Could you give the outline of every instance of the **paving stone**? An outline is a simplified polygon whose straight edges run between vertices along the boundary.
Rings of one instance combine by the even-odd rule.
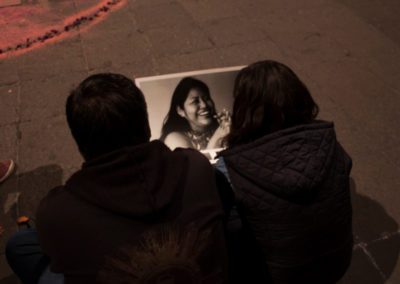
[[[395,270],[399,271],[398,270],[399,266],[398,261],[400,249],[400,236],[396,231],[396,234],[390,235],[378,241],[372,243],[367,246],[367,249],[371,254],[373,258],[384,275],[394,283],[398,282],[399,278],[399,272],[396,273]]]
[[[243,15],[240,9],[233,5],[231,0],[221,0],[217,1],[209,0],[204,0],[200,1],[196,0],[178,0],[186,10],[191,15],[194,20],[201,23],[202,22],[214,20],[229,17],[233,17]]]
[[[376,268],[372,263],[370,259],[361,248],[356,247],[353,253],[352,261],[348,270],[345,274],[343,278],[337,284],[353,284],[357,283],[370,284],[383,284],[385,281]]]
[[[256,0],[248,1],[234,0],[230,2],[236,7],[250,19],[261,18],[267,18],[270,12],[275,10],[277,6],[279,7],[275,1]]]
[[[70,91],[80,83],[88,74],[81,72],[75,73],[60,74],[50,77],[46,77],[33,81],[25,81],[21,82],[20,93],[21,100],[20,113],[21,121],[31,121],[37,119],[43,119],[65,114],[65,104]]]
[[[173,55],[159,58],[156,60],[157,68],[160,74],[176,73],[190,71],[206,69],[217,68],[224,66],[224,63],[222,57],[215,47],[210,49],[208,49],[190,53]]]
[[[18,115],[19,87],[16,83],[12,85],[0,85],[0,99],[2,110],[0,113],[0,126],[3,125],[17,122],[19,120]]]
[[[282,51],[286,57],[298,58],[309,65],[313,64],[323,66],[324,62],[336,61],[341,58],[349,55],[347,50],[333,39],[323,30],[313,23],[310,18],[295,14],[290,19],[278,12],[272,13],[264,18],[257,19],[253,19],[254,22],[269,40],[275,43]]]
[[[18,71],[18,67],[20,63],[22,60],[20,56],[16,57],[12,57],[8,56],[10,57],[4,57],[0,58],[0,70],[2,70],[0,78],[0,86],[6,85],[15,85],[19,80]]]
[[[62,169],[62,180],[61,184],[63,184],[64,185],[69,178],[75,173],[81,169],[81,166],[75,166],[77,167],[67,168]]]
[[[13,274],[5,278],[1,279],[0,280],[2,284],[21,284],[21,283],[17,276]]]
[[[90,40],[84,37],[84,49],[87,57],[89,70],[90,72],[94,69],[115,68],[122,68],[124,65],[139,61],[143,61],[143,58],[151,59],[149,52],[150,47],[145,37],[137,32],[127,34],[120,32],[109,33],[106,38],[102,37],[97,38],[90,38]]]
[[[372,224],[377,228],[373,230],[377,232],[382,229],[381,233],[391,232],[392,227],[386,225],[393,224],[393,219],[397,226],[400,214],[398,205],[400,201],[400,197],[395,191],[400,187],[400,183],[398,178],[399,168],[394,165],[380,153],[371,148],[362,136],[358,136],[357,132],[351,133],[354,147],[348,147],[348,150],[353,159],[353,164],[352,175],[354,178],[356,186],[356,191],[365,196],[371,199],[379,205],[378,207],[373,205],[371,209],[375,208],[379,214],[375,216],[371,216],[370,219],[362,219],[363,223],[358,224],[361,228],[364,224]],[[364,210],[368,203],[359,207]],[[385,210],[379,210],[382,206]],[[358,140],[359,147],[356,146]]]
[[[21,283],[17,276],[13,274],[5,278],[1,279],[0,280],[2,284],[21,284]]]
[[[19,176],[18,192],[22,193],[19,198],[19,216],[26,216],[36,221],[36,214],[37,208],[40,202],[47,193],[53,188],[57,186],[62,185],[63,172],[60,166],[56,164],[47,164],[49,165],[42,166],[31,171],[25,172]]]
[[[89,75],[100,73],[116,73],[121,74],[133,80],[133,79],[146,76],[152,76],[156,74],[156,68],[152,59],[147,59],[149,60],[140,61],[127,64],[120,66],[111,65],[108,67],[104,67],[93,69],[89,71]]]
[[[266,39],[266,36],[261,32],[257,26],[248,21],[242,17],[232,17],[230,18],[226,18],[210,21],[202,24],[202,28],[211,39],[216,46],[221,47],[229,46],[234,44],[254,41]]]
[[[70,0],[60,0],[56,1],[51,1],[51,6],[56,13],[57,15],[66,17],[70,16],[74,14],[78,11],[78,6],[81,10],[85,8],[85,4],[89,6],[93,5],[93,2],[99,2],[96,0],[81,0],[83,1],[78,0],[74,0],[74,5],[71,5]]]
[[[356,183],[355,188],[352,192],[351,199],[352,197],[353,215],[353,231],[356,238],[355,242],[358,243],[362,242],[365,243],[369,243],[382,238],[388,234],[392,234],[398,231],[399,226],[395,219],[388,214],[382,204],[356,191],[358,190]]]
[[[231,66],[248,65],[254,62],[262,60],[273,60],[281,62],[290,65],[288,58],[284,56],[280,48],[274,44],[271,40],[262,40],[260,41],[255,41],[237,44],[232,45],[228,47],[218,48],[218,55],[222,58],[223,66]]]
[[[26,81],[31,80],[37,82],[46,78],[72,73],[81,72],[87,69],[85,61],[82,52],[80,37],[76,36],[71,38],[67,38],[61,41],[58,41],[47,44],[43,47],[28,51],[28,52],[21,55],[23,61],[19,66],[19,76],[22,81]]]
[[[390,85],[398,90],[400,87],[400,76],[398,60],[400,59],[400,51],[399,46],[382,34],[375,28],[367,23],[361,18],[355,17],[353,12],[342,5],[332,2],[324,8],[318,18],[314,17],[313,20],[316,26],[317,26],[335,40],[352,53],[359,63],[367,67],[375,76],[379,77]],[[334,20],[339,18],[340,21]]]
[[[33,121],[29,122],[21,123],[20,128],[22,135],[19,156],[20,154],[21,160],[19,164],[20,172],[24,173],[25,172],[31,171],[44,165],[58,165],[63,169],[64,165],[73,166],[81,166],[82,160],[79,151],[72,137],[66,121],[66,117],[63,115],[46,119]]]
[[[400,43],[400,36],[398,32],[400,28],[400,21],[398,16],[400,13],[400,6],[396,0],[372,0],[368,1],[356,0],[335,0],[339,3],[341,3],[350,8],[355,14],[359,16],[368,23],[372,25],[385,35],[395,42],[399,45]]]
[[[175,26],[182,26],[190,24],[194,21],[187,11],[183,8],[181,4],[176,2],[167,2],[160,4],[156,5],[152,5],[140,6],[133,9],[135,20],[139,29],[143,31],[147,31],[151,29],[157,28],[161,28]]]
[[[160,5],[163,5],[176,2],[176,0],[128,0],[128,5],[134,9],[135,9],[139,7],[152,7]]]
[[[16,125],[2,125],[4,126],[0,126],[0,135],[1,139],[0,148],[0,158],[1,160],[10,158],[16,160],[17,156],[18,156],[17,152],[18,138],[17,129]]]
[[[325,21],[324,17],[315,17],[314,15],[320,11],[326,14],[326,9],[331,9],[325,1],[314,0],[316,1],[289,3],[286,1],[269,1],[268,10],[262,7],[256,11],[252,19],[271,39],[274,42],[280,47],[285,55],[291,57],[295,60],[299,60],[302,66],[309,66],[309,69],[315,69],[314,73],[330,75],[333,72],[321,72],[327,67],[323,64],[329,63],[332,64],[345,58],[352,60],[352,64],[358,64],[353,46],[349,46],[336,38],[337,33],[343,34],[347,34],[349,29],[355,34],[354,27],[346,29],[343,25],[339,31],[333,21],[323,24]],[[321,29],[321,25],[325,26],[331,24],[330,28]],[[291,17],[286,17],[286,13],[290,13]],[[334,16],[339,18],[339,11]],[[341,68],[340,62],[337,67]],[[334,80],[329,81],[334,82]]]
[[[125,65],[144,60],[144,59],[151,60],[150,49],[150,45],[146,37],[140,32],[138,32],[133,22],[127,22],[125,27],[119,29],[120,25],[115,24],[111,25],[112,28],[106,28],[102,25],[95,26],[94,29],[82,34],[83,47],[88,64],[89,72],[94,69],[117,68],[123,68]],[[119,22],[117,15],[111,14],[106,20],[115,22]]]
[[[397,122],[400,118],[400,114],[396,106],[400,103],[400,99],[397,92],[388,87],[384,82],[378,79],[368,70],[354,63],[352,59],[343,58],[335,62],[331,61],[320,65],[309,65],[302,59],[296,58],[302,65],[307,74],[319,83],[322,91],[327,93],[329,97],[344,109],[354,121],[355,124],[362,128],[365,133],[375,133],[368,140],[382,151],[392,149],[398,145],[400,141],[396,131],[397,127]],[[375,141],[371,141],[372,137]]]
[[[3,284],[20,284],[20,282],[17,277],[13,274],[13,272],[9,266],[6,259],[5,254],[0,254],[0,283]]]
[[[18,230],[17,221],[17,217],[19,216],[19,212],[18,203],[13,202],[18,195],[18,182],[16,174],[8,178],[7,180],[0,184],[0,188],[1,192],[0,197],[0,226],[2,226],[4,231],[0,236],[0,251],[2,254],[5,250],[6,243],[9,238]],[[0,279],[5,276],[0,273]],[[2,269],[0,264],[0,270]]]
[[[334,125],[338,141],[342,144],[347,152],[356,160],[358,160],[352,155],[358,154],[360,146],[366,143],[359,144],[365,138],[365,134],[361,132],[361,128],[359,124],[353,122],[353,117],[350,112],[349,114],[343,106],[332,98],[332,93],[330,89],[323,87],[314,81],[307,75],[302,68],[300,73],[298,72],[299,75],[303,73],[301,79],[305,82],[320,110],[317,118],[323,120],[334,122]]]
[[[385,284],[396,284],[400,282],[400,264],[398,261],[392,273],[389,277]]]
[[[85,11],[85,10],[97,5],[101,1],[97,0],[74,0],[74,3],[77,11]]]
[[[102,20],[98,22],[93,26],[89,29],[85,29],[80,34],[96,34],[97,32],[106,31],[104,30],[111,31],[120,30],[127,31],[131,31],[131,29],[135,24],[134,18],[134,14],[130,8],[126,6],[122,6],[121,8],[113,10],[112,8],[111,12],[104,14]]]
[[[183,26],[172,26],[163,28],[153,29],[150,30],[145,33],[148,37],[151,44],[151,51],[156,59],[162,57],[178,54],[191,53],[206,49],[212,48],[213,46],[209,39],[203,31],[196,26],[190,23]]]

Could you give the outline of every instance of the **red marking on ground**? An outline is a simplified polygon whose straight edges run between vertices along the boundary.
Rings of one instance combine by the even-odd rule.
[[[77,8],[81,10],[75,14],[75,7],[68,1],[50,3],[46,0],[47,6],[32,5],[28,5],[0,8],[0,57],[11,56],[17,55],[52,42],[88,29],[92,26],[105,18],[109,11],[118,9],[126,3],[126,0],[89,0],[75,1]]]

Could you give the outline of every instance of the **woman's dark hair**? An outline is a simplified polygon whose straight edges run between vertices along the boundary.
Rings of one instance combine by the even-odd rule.
[[[174,91],[171,101],[170,107],[167,115],[164,120],[161,133],[160,140],[164,141],[168,134],[175,131],[180,132],[186,132],[191,130],[189,122],[184,118],[180,116],[177,112],[177,106],[183,109],[184,107],[184,103],[189,93],[192,89],[196,89],[200,91],[210,97],[209,87],[203,82],[194,78],[190,77],[184,77],[178,84]],[[213,118],[213,121],[210,126],[210,129],[216,129],[218,126],[218,122],[216,118]]]
[[[307,88],[290,68],[280,63],[269,60],[254,63],[242,69],[238,74],[235,80],[234,87],[234,100],[231,131],[225,139],[225,143],[229,146],[246,143],[278,130],[298,125],[312,122],[316,117],[319,111],[318,107],[311,96]]]
[[[66,109],[67,120],[73,136],[83,156],[87,160],[123,147],[148,142],[150,138],[150,130],[145,99],[142,93],[131,80],[122,75],[106,73],[93,75],[84,80],[78,87],[71,92],[67,100]]]

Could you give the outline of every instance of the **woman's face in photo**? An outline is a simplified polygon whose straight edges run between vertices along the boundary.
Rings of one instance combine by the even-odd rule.
[[[197,89],[191,89],[183,105],[183,109],[178,106],[177,111],[179,115],[187,119],[193,131],[203,131],[208,126],[212,123],[214,114],[215,114],[214,103],[208,95]]]

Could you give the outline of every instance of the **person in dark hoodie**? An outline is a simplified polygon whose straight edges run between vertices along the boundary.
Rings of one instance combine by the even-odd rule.
[[[85,161],[80,170],[73,174],[65,184],[50,191],[38,207],[36,220],[38,245],[36,239],[36,230],[20,231],[8,242],[7,257],[10,265],[25,283],[56,283],[43,280],[45,274],[57,273],[65,283],[120,283],[121,279],[128,281],[123,283],[162,283],[167,280],[173,283],[227,283],[227,259],[223,225],[223,209],[216,185],[216,176],[213,168],[203,154],[191,149],[177,149],[172,151],[158,140],[150,142],[150,131],[146,104],[143,94],[130,79],[118,74],[95,74],[86,79],[69,95],[66,106],[67,120],[73,136]],[[108,270],[110,265],[122,269],[121,278],[112,280],[112,271]],[[31,258],[28,265],[21,259],[29,254]],[[27,252],[22,249],[31,246],[33,251]],[[126,262],[122,262],[127,253]]]
[[[231,129],[225,140],[228,148],[220,154],[217,166],[230,180],[235,196],[235,204],[228,225],[228,235],[233,275],[232,279],[239,279],[234,283],[242,283],[250,275],[261,275],[253,283],[335,283],[343,276],[351,260],[353,242],[352,229],[352,211],[349,187],[349,176],[352,165],[351,159],[337,140],[333,123],[316,120],[319,109],[306,87],[291,69],[278,62],[268,60],[251,64],[240,71],[235,79],[233,111]]]

